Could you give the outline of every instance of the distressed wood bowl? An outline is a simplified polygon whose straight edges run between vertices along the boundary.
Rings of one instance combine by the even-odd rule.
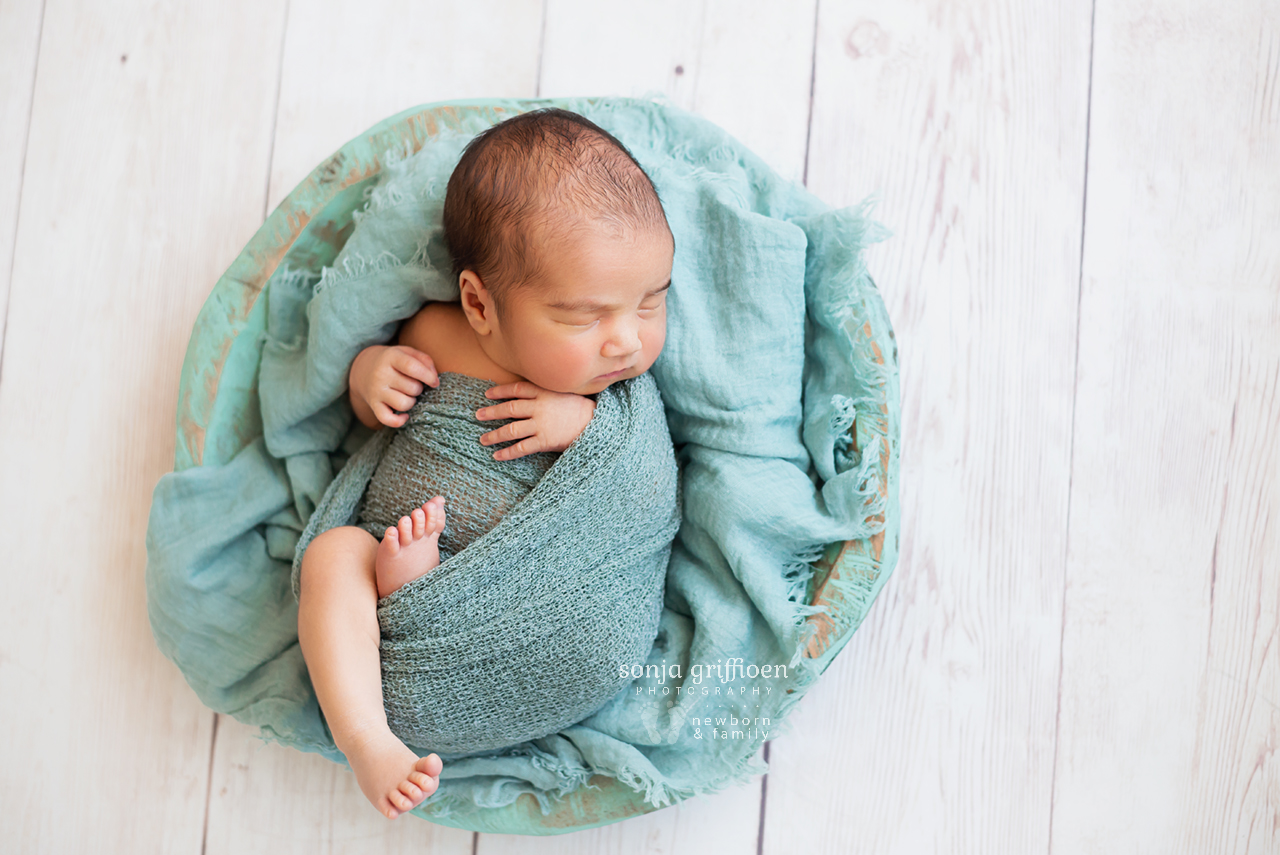
[[[225,464],[263,432],[257,394],[258,334],[265,329],[265,301],[258,299],[281,264],[316,271],[331,264],[353,230],[353,212],[365,204],[365,191],[378,180],[383,153],[393,149],[416,151],[442,131],[460,129],[463,118],[481,110],[499,120],[516,105],[515,112],[559,105],[554,100],[445,102],[414,108],[382,121],[326,159],[279,204],[215,286],[197,318],[182,367],[177,417],[176,472],[194,466]],[[898,512],[896,489],[899,428],[897,356],[890,323],[879,300],[868,300],[859,314],[862,324],[849,330],[862,352],[890,369],[881,388],[848,391],[852,398],[870,393],[882,399],[878,412],[860,413],[852,428],[856,448],[880,447],[880,482],[885,503],[884,531],[867,539],[831,544],[815,566],[806,602],[827,607],[827,612],[810,617],[814,632],[804,654],[824,670],[862,622],[873,595],[860,603],[847,602],[835,583],[840,579],[876,593],[897,561]],[[595,776],[590,782],[599,789],[582,788],[562,800],[544,817],[532,796],[524,795],[508,806],[488,810],[483,827],[468,823],[470,830],[504,833],[538,824],[549,833],[590,828],[655,810],[637,792],[608,776]],[[426,815],[434,822],[451,826],[449,819]]]

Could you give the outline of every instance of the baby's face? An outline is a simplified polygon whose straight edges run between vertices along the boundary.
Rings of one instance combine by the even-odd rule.
[[[586,395],[595,393],[620,380],[638,376],[650,368],[664,347],[666,331],[666,292],[670,285],[673,256],[672,238],[666,229],[627,233],[619,238],[592,224],[563,245],[540,247],[543,264],[539,281],[509,291],[494,329],[491,356],[503,367],[548,390]]]

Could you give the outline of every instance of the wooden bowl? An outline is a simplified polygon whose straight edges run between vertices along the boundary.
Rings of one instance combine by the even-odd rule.
[[[316,271],[331,264],[353,230],[353,212],[365,205],[365,190],[377,182],[385,151],[407,147],[414,153],[441,131],[457,130],[481,112],[494,123],[516,113],[562,103],[553,100],[441,102],[417,107],[382,121],[325,160],[281,202],[217,283],[197,318],[182,367],[177,417],[175,470],[226,463],[262,432],[257,386],[258,334],[265,330],[265,301],[258,300],[272,276],[286,260],[291,268]],[[888,380],[877,390],[850,390],[851,397],[872,393],[883,400],[878,413],[860,414],[852,429],[856,449],[879,446],[879,481],[885,502],[884,531],[867,539],[832,544],[818,562],[807,592],[807,603],[825,606],[828,612],[810,617],[814,633],[804,653],[824,670],[861,623],[873,599],[897,561],[898,510],[896,490],[899,421],[896,343],[881,301],[864,300],[861,326],[850,330],[860,350],[883,365],[889,360]],[[509,833],[536,823],[550,834],[594,827],[655,810],[638,792],[612,778],[596,775],[590,782],[600,789],[582,788],[560,801],[550,814],[543,816],[534,797],[526,794],[504,807],[487,810],[484,822],[456,826],[484,832]],[[419,810],[431,821],[452,826],[450,819]],[[839,588],[851,585],[862,595],[848,600]]]

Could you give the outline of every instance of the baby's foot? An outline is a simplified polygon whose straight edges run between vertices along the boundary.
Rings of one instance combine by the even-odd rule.
[[[372,740],[346,755],[362,791],[379,812],[389,819],[395,819],[402,813],[412,809],[437,790],[443,763],[437,755],[433,753],[421,759],[388,730],[384,735]]]
[[[400,519],[397,527],[388,527],[377,550],[375,561],[376,580],[379,598],[386,597],[405,584],[427,573],[440,564],[438,540],[445,525],[444,497],[436,496],[411,514]]]

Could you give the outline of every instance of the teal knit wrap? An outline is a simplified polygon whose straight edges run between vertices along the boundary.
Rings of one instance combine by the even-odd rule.
[[[495,404],[484,394],[494,383],[458,373],[441,372],[438,387],[425,387],[408,413],[406,422],[397,430],[365,490],[355,524],[378,539],[401,518],[439,494],[446,499],[446,524],[438,542],[442,562],[487,532],[534,488],[560,455],[549,451],[500,462],[493,459],[494,450],[515,444],[510,442],[487,446],[481,444],[482,435],[510,423],[510,419],[481,422],[474,417],[477,410]]]
[[[598,394],[595,414],[579,438],[558,457],[535,487],[489,530],[430,572],[378,601],[384,700],[391,730],[410,746],[450,757],[496,749],[553,734],[595,712],[633,681],[632,666],[643,665],[652,648],[662,612],[665,573],[681,518],[679,475],[660,393],[648,373],[613,385]],[[369,482],[397,434],[384,429],[357,450],[328,487],[298,542],[293,567],[293,592],[299,591],[301,557],[310,541],[323,530],[353,522]],[[476,428],[460,419],[441,419],[438,430],[470,432]]]

